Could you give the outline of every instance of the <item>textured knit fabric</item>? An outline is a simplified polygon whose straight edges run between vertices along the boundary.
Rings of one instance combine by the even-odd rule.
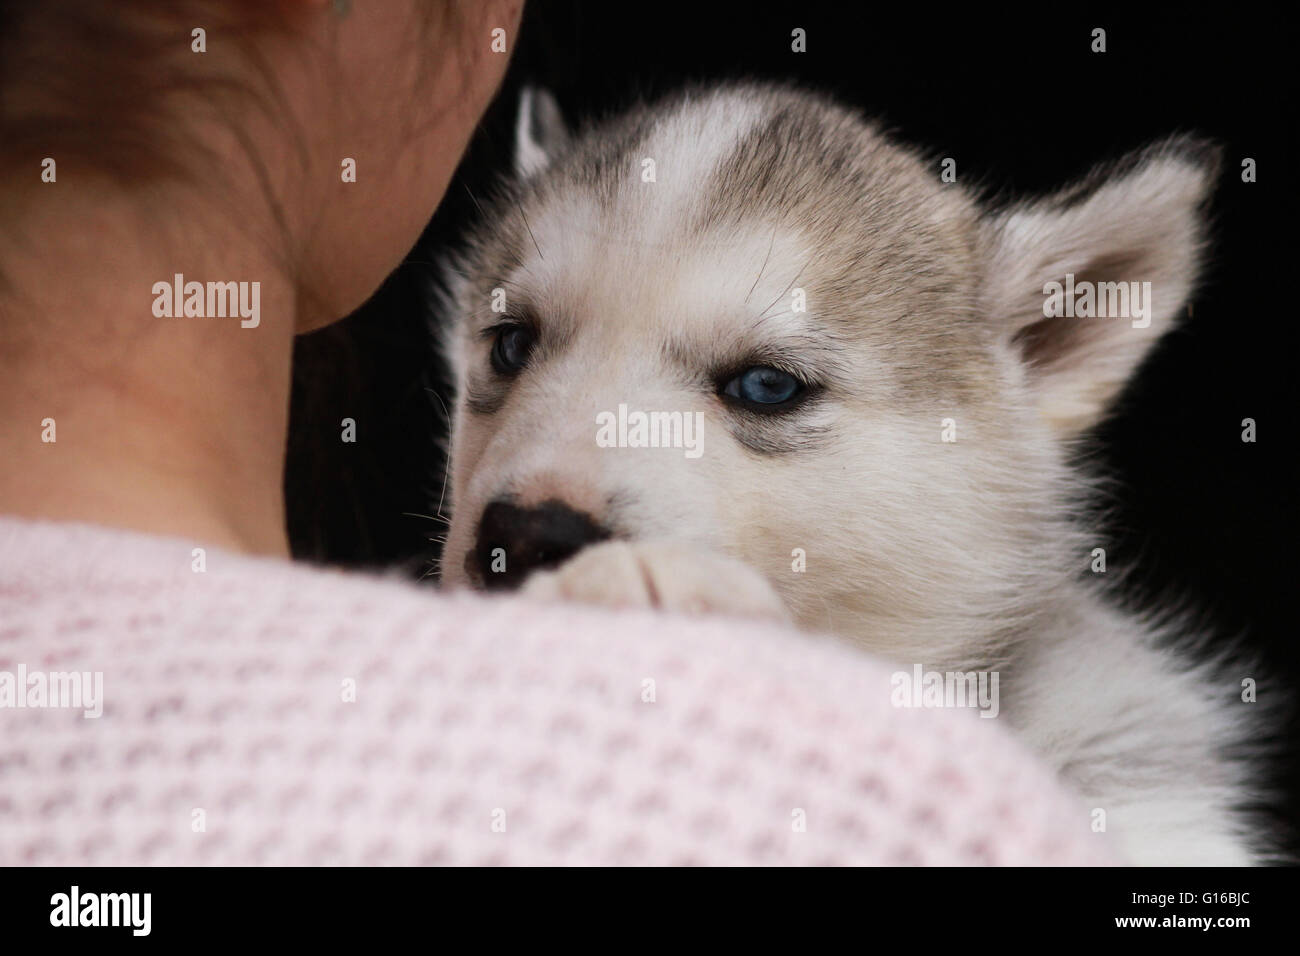
[[[206,571],[193,571],[195,543],[85,526],[0,518],[0,672],[102,672],[104,702],[99,719],[70,708],[0,708],[0,864],[1089,864],[1114,862],[1104,836],[1090,832],[1088,814],[997,720],[977,719],[974,711],[898,710],[890,704],[890,666],[828,640],[739,621],[702,620],[438,593],[400,582],[206,550]]]

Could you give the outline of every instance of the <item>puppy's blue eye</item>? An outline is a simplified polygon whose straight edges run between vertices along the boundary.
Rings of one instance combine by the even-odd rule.
[[[768,366],[754,366],[728,381],[723,388],[723,394],[752,405],[776,406],[788,403],[803,393],[804,385],[791,374]]]
[[[536,338],[532,329],[523,325],[506,325],[497,330],[491,352],[491,361],[494,368],[502,374],[515,374],[523,368],[536,343]]]

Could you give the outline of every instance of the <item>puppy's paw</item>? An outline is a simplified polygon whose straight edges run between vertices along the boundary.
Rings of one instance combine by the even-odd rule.
[[[636,607],[688,613],[731,615],[790,622],[790,613],[764,576],[738,560],[677,542],[665,541],[611,541],[589,547],[556,569],[533,574],[523,586],[523,594],[545,600],[566,600],[616,607]]]

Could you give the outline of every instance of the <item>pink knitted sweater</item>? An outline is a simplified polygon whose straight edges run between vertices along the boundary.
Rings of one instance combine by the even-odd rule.
[[[1095,864],[1115,861],[1105,835],[1091,832],[1087,814],[997,720],[976,719],[975,712],[897,709],[890,703],[890,666],[826,639],[738,621],[689,619],[431,592],[394,580],[319,570],[208,549],[199,572],[191,543],[87,526],[0,518],[0,677],[27,674],[29,696],[0,708],[0,864]],[[102,674],[101,717],[85,717],[88,707],[31,706],[30,687],[71,673]]]

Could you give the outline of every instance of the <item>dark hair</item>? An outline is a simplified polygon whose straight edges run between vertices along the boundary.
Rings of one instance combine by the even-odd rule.
[[[289,244],[292,234],[270,170],[239,117],[258,111],[278,127],[288,127],[302,165],[308,162],[307,138],[287,104],[262,38],[312,31],[311,43],[281,45],[293,55],[328,57],[329,33],[322,42],[318,28],[322,8],[265,0],[0,0],[0,178],[38,177],[44,157],[56,158],[61,180],[65,169],[110,179],[129,189],[223,175],[224,169],[195,134],[195,119],[215,119],[239,139],[285,242],[280,249],[290,273],[296,272],[300,251]],[[463,32],[467,11],[480,0],[430,0],[418,5],[410,33],[412,43],[428,43],[430,55],[419,60],[429,79],[435,66],[470,55],[457,44],[440,50],[438,39]],[[192,31],[203,28],[206,53],[194,53]],[[356,21],[325,14],[338,31]],[[0,219],[10,219],[4,195],[0,193]],[[417,109],[402,113],[416,122]],[[454,90],[446,102],[460,99]]]
[[[42,157],[55,156],[62,162],[92,164],[97,171],[127,184],[190,173],[187,164],[197,159],[186,116],[196,101],[193,94],[217,108],[235,109],[248,104],[273,109],[278,92],[270,79],[269,65],[260,60],[250,37],[270,31],[293,31],[302,9],[293,5],[244,0],[214,3],[203,0],[120,0],[111,4],[92,0],[0,0],[0,163],[10,172],[15,165],[38,170]],[[195,56],[190,33],[202,27],[212,52]]]

